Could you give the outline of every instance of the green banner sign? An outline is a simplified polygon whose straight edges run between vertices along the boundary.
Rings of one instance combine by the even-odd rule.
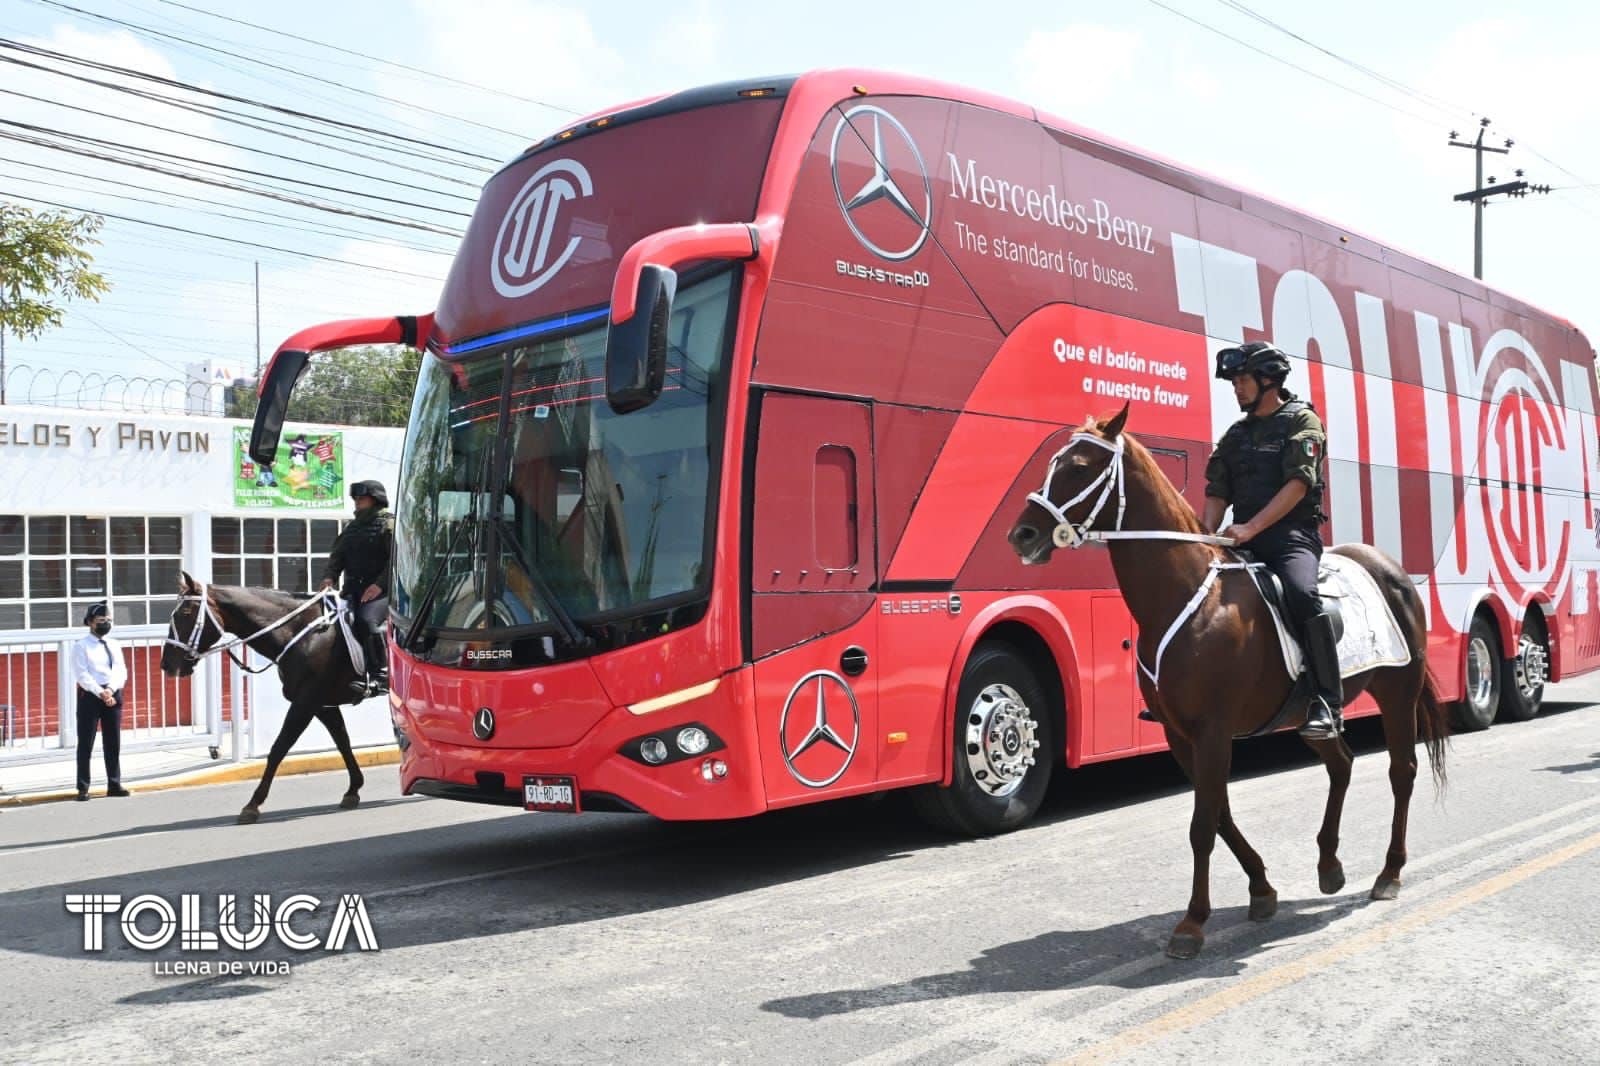
[[[338,431],[308,431],[286,426],[280,439],[276,459],[269,468],[257,463],[248,455],[250,427],[234,427],[234,502],[237,507],[255,509],[340,509],[345,508],[342,433]]]

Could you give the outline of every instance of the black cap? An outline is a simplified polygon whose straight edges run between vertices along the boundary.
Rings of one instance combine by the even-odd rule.
[[[111,613],[105,600],[90,605],[87,609],[83,621],[84,624],[90,624],[95,619],[99,617],[110,617]]]

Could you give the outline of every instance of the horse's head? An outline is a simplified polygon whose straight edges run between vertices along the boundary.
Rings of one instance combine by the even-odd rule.
[[[1098,423],[1091,415],[1050,461],[1041,489],[1031,494],[1007,538],[1024,565],[1043,565],[1059,545],[1057,535],[1068,536],[1068,531],[1085,532],[1099,522],[1108,525],[1116,520],[1116,508],[1120,506],[1118,478],[1122,431],[1129,414],[1127,405],[1105,424]]]
[[[186,572],[181,572],[179,582],[179,601],[169,620],[169,629],[160,664],[164,674],[174,677],[186,677],[192,674],[201,654],[221,640],[223,635],[214,607],[209,601],[209,591]]]

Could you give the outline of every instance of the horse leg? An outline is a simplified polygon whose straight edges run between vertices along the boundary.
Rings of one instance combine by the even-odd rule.
[[[1406,839],[1409,805],[1418,768],[1416,753],[1417,724],[1424,674],[1420,669],[1404,674],[1398,674],[1381,685],[1376,678],[1371,690],[1382,711],[1385,740],[1390,759],[1389,775],[1394,802],[1391,836],[1385,864],[1371,891],[1373,900],[1394,900],[1399,896],[1401,870],[1407,860]]]
[[[1337,893],[1345,886],[1345,875],[1337,853],[1343,807],[1351,776],[1354,755],[1341,735],[1322,740],[1306,740],[1307,744],[1324,763],[1329,779],[1329,791],[1323,823],[1316,839],[1319,847],[1318,873],[1320,891],[1326,895]]]
[[[291,704],[278,734],[269,753],[267,764],[262,777],[253,795],[238,817],[238,824],[251,824],[258,820],[260,807],[265,802],[276,771],[289,750],[302,734],[313,718],[313,709],[299,704]]]
[[[354,809],[359,803],[359,792],[364,784],[364,776],[354,755],[346,727],[343,721],[340,706],[325,706],[317,709],[316,714],[333,739],[346,767],[350,781],[349,789],[341,799],[341,809]]]
[[[1218,833],[1233,854],[1248,878],[1250,899],[1249,918],[1254,921],[1266,921],[1277,912],[1278,895],[1267,879],[1263,860],[1243,836],[1231,817],[1231,804],[1225,796],[1218,826]],[[1190,781],[1194,782],[1192,749],[1187,741],[1175,736],[1169,736],[1169,747]]]
[[[1231,738],[1223,732],[1196,738],[1192,753],[1193,762],[1192,777],[1195,788],[1195,804],[1190,829],[1190,840],[1194,863],[1192,893],[1186,914],[1176,927],[1167,945],[1166,953],[1173,958],[1190,959],[1198,955],[1204,942],[1203,926],[1211,914],[1209,891],[1209,862],[1223,813],[1227,808],[1227,781],[1231,764]]]

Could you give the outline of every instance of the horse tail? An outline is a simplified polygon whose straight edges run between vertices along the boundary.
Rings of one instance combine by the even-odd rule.
[[[1449,736],[1449,722],[1447,709],[1438,697],[1437,683],[1430,669],[1424,661],[1423,682],[1416,709],[1420,735],[1424,743],[1436,787],[1442,793],[1447,784],[1446,753],[1446,743]]]

